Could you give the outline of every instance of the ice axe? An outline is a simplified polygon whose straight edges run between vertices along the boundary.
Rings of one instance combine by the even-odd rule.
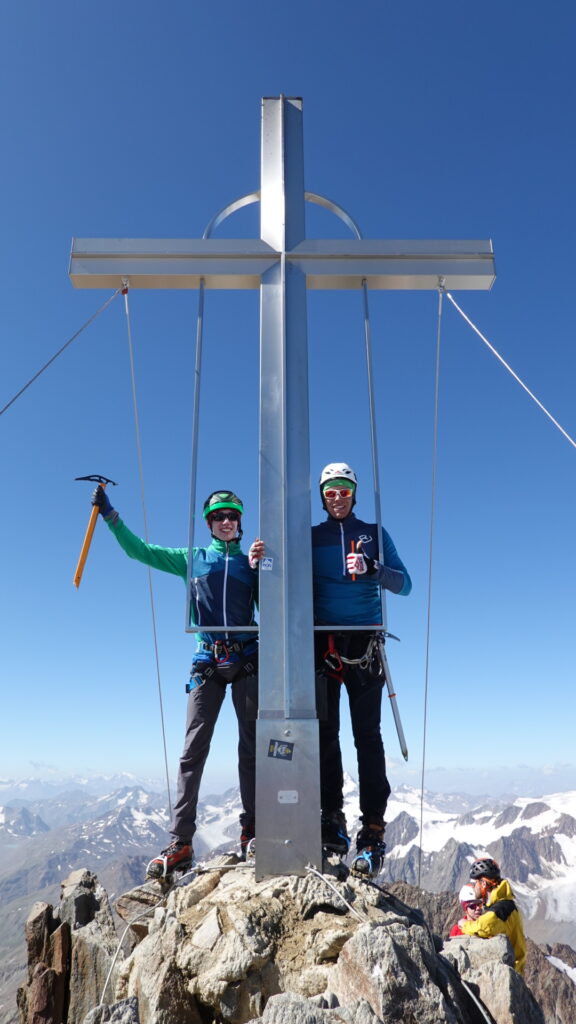
[[[396,700],[396,696],[387,659],[383,639],[380,644],[380,650],[385,681],[387,688],[401,751],[405,760],[408,761],[408,751],[404,733]],[[390,636],[393,634],[385,634]]]
[[[92,509],[79,559],[73,581],[75,586],[79,587],[93,536],[99,512],[98,506],[94,505]],[[115,486],[116,482],[100,475],[90,475],[74,478],[77,480],[86,480],[100,484],[104,490],[109,483]]]
[[[403,756],[406,761],[408,760],[408,751],[404,733],[401,721],[394,688],[385,650],[384,641],[384,636],[387,636],[399,639],[385,630],[380,641],[380,653],[384,678],[388,693],[401,751]],[[351,544],[352,553],[362,553],[363,539],[359,539],[357,545],[352,539]],[[352,579],[356,580],[356,574],[352,574]]]

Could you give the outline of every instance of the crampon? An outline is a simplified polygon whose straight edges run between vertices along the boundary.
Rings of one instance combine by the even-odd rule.
[[[176,839],[169,847],[162,851],[159,856],[151,860],[146,867],[146,877],[162,881],[171,879],[175,872],[183,873],[191,868],[193,859],[193,850],[191,842],[184,842]]]

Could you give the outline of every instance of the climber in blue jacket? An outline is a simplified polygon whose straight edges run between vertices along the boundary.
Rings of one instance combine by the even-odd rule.
[[[316,625],[333,625],[344,629],[315,632],[315,650],[317,679],[326,696],[324,711],[320,715],[320,734],[322,841],[325,848],[344,855],[350,845],[343,808],[343,774],[339,735],[339,701],[342,684],[347,690],[354,740],[357,752],[361,826],[356,838],[356,854],[351,867],[355,873],[374,876],[381,870],[384,853],[384,815],[390,791],[380,728],[382,688],[385,682],[381,652],[382,634],[380,589],[384,588],[398,595],[409,595],[412,582],[389,534],[382,528],[382,562],[379,558],[377,525],[359,520],[353,511],[356,500],[357,479],[354,470],[346,463],[331,463],[323,469],[319,481],[322,504],[327,513],[326,521],[312,528],[314,611]],[[345,626],[366,625],[366,631],[346,631]]]

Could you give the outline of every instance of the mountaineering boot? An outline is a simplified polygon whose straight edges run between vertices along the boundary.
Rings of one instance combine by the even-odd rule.
[[[149,862],[146,871],[148,877],[161,879],[165,878],[175,870],[184,871],[190,868],[192,864],[193,852],[191,840],[187,839],[175,839],[166,849],[162,850],[160,855]]]
[[[374,823],[364,825],[358,833],[356,839],[356,855],[353,860],[350,869],[353,874],[367,878],[375,877],[382,869],[386,847],[384,840],[384,825]]]
[[[247,858],[253,858],[255,854],[255,824],[253,820],[242,826],[240,841],[241,855],[241,860],[245,862]]]
[[[343,811],[336,811],[323,814],[321,820],[321,840],[323,849],[329,852],[335,853],[341,856],[346,856],[350,846],[350,841],[347,831],[346,819]]]

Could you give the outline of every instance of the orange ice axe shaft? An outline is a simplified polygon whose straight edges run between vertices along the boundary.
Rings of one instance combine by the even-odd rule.
[[[80,584],[99,513],[99,508],[95,505],[92,509],[79,559],[73,581],[75,586],[78,588]],[[110,483],[116,485],[114,481],[99,475],[91,475],[75,478],[77,480],[86,480],[100,484],[104,490],[107,484]]]

